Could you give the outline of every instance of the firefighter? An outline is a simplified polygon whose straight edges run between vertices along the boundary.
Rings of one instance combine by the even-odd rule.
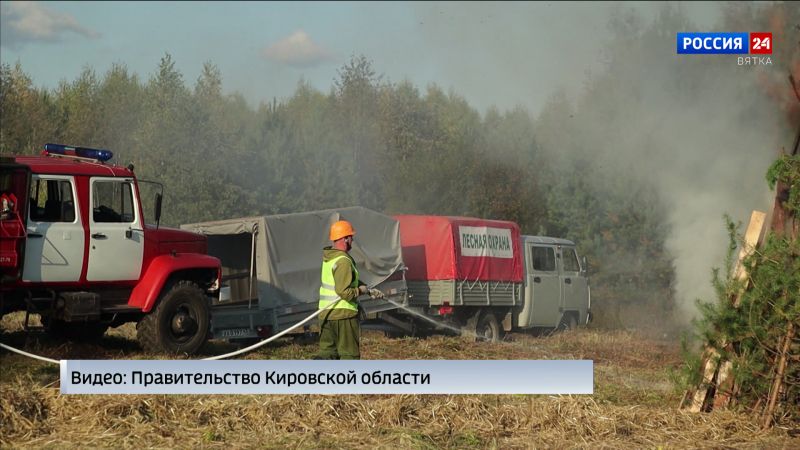
[[[353,238],[356,232],[348,221],[340,220],[331,225],[329,238],[334,244],[323,249],[323,261],[322,266],[319,308],[323,309],[333,303],[334,307],[320,313],[320,351],[315,359],[360,359],[359,347],[360,335],[358,296],[368,294],[374,298],[384,297],[382,293],[376,289],[369,289],[359,278],[359,274],[354,260],[348,253],[352,247]]]

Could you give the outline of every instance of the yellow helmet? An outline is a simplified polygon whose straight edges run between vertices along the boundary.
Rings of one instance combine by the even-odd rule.
[[[331,225],[329,238],[331,241],[335,241],[345,237],[355,235],[356,233],[349,221],[339,220]]]

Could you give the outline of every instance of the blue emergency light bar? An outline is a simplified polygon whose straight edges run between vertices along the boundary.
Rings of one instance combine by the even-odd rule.
[[[113,158],[113,154],[111,151],[103,149],[95,149],[83,147],[77,147],[58,144],[47,143],[44,146],[45,153],[69,156],[75,156],[93,159],[103,162],[105,162]]]

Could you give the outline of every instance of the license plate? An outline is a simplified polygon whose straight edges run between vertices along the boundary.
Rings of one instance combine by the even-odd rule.
[[[242,328],[238,329],[226,329],[221,331],[220,335],[223,337],[235,337],[246,336],[250,334],[250,330],[246,328]]]

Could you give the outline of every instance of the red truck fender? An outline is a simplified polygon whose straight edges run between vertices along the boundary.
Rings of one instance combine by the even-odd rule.
[[[146,270],[144,275],[133,290],[128,302],[129,306],[139,308],[144,312],[149,312],[153,307],[169,277],[179,271],[205,269],[213,270],[218,277],[221,264],[219,259],[208,255],[189,253],[161,255],[154,258]]]

